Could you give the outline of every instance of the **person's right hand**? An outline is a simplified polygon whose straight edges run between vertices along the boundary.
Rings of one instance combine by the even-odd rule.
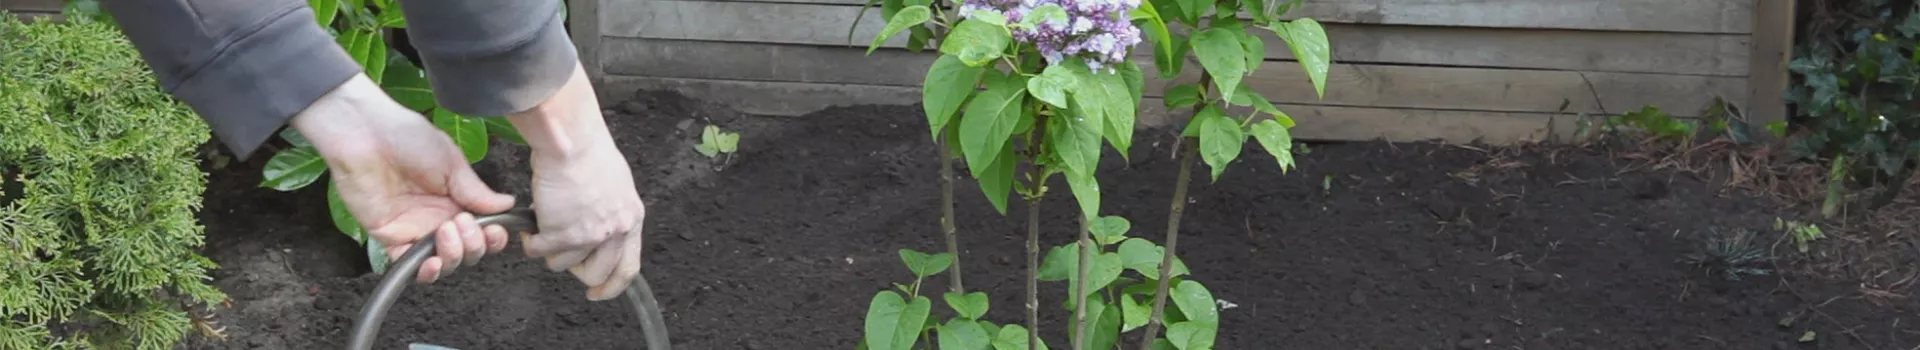
[[[638,195],[628,163],[616,146],[606,126],[598,103],[583,69],[576,67],[573,76],[552,97],[529,111],[507,115],[509,119],[520,131],[532,150],[530,162],[533,169],[533,209],[538,217],[539,234],[522,238],[528,256],[544,258],[552,271],[568,270],[588,288],[587,299],[596,301],[616,298],[627,288],[640,269],[642,246],[641,228],[645,215],[644,205]]]

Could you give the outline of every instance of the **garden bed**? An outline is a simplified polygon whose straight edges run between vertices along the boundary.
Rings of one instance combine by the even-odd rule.
[[[1911,298],[1876,306],[1849,285],[1755,275],[1733,282],[1681,261],[1702,248],[1704,238],[1748,229],[1758,233],[1760,249],[1769,249],[1781,233],[1772,228],[1778,210],[1707,181],[1666,173],[1624,172],[1602,152],[1569,149],[1495,152],[1428,143],[1374,143],[1314,145],[1292,173],[1280,174],[1264,151],[1249,148],[1235,165],[1214,184],[1197,175],[1178,249],[1187,266],[1230,308],[1222,310],[1218,349],[1908,349],[1920,344],[1920,309]],[[896,257],[898,248],[940,252],[937,157],[917,107],[847,107],[798,118],[748,116],[667,93],[639,93],[633,101],[607,103],[615,135],[633,164],[649,209],[645,273],[659,297],[679,349],[850,349],[860,340],[862,316],[873,293],[912,277]],[[222,265],[214,282],[234,298],[217,313],[229,339],[188,346],[213,349],[329,349],[343,346],[351,321],[376,282],[358,248],[329,223],[321,185],[289,194],[258,188],[259,160],[213,170],[204,214],[209,256]],[[637,348],[641,335],[624,301],[588,302],[576,281],[520,254],[516,245],[435,285],[411,287],[384,325],[379,348],[392,349],[417,341],[468,349],[540,348],[593,349]],[[1023,216],[995,214],[969,179],[956,182],[965,284],[992,294],[990,320],[1019,323],[1025,275]],[[1110,154],[1102,168],[1103,213],[1132,220],[1132,235],[1160,241],[1175,172],[1170,129],[1138,133],[1131,162]],[[527,198],[524,147],[501,145],[479,167],[491,183]],[[701,127],[710,122],[741,134],[740,153],[722,168],[693,150]],[[1043,333],[1049,344],[1064,345],[1063,283],[1042,283]],[[1043,223],[1070,223],[1076,209],[1063,190],[1045,202]],[[1071,225],[1044,226],[1044,245],[1070,241]],[[1797,342],[1810,329],[1817,340]],[[942,277],[928,288],[945,289]]]

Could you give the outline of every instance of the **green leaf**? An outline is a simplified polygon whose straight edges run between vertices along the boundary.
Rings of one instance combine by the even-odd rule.
[[[383,89],[397,102],[416,112],[426,113],[437,105],[431,85],[422,70],[411,63],[404,55],[390,54],[387,66],[381,85]]]
[[[1078,244],[1065,244],[1050,248],[1038,269],[1036,279],[1050,282],[1067,280],[1077,273],[1078,251]]]
[[[1121,257],[1123,266],[1149,278],[1159,278],[1159,268],[1164,259],[1164,247],[1155,244],[1140,238],[1129,238],[1120,243],[1117,254]],[[1186,266],[1176,257],[1170,276],[1175,277],[1182,276],[1190,273]]]
[[[407,28],[407,23],[400,7],[386,7],[377,15],[376,20],[377,25],[387,28]]]
[[[1091,236],[1101,245],[1109,245],[1120,242],[1126,238],[1125,234],[1130,230],[1131,226],[1129,221],[1123,217],[1115,216],[1104,216],[1089,220],[1089,228]]]
[[[1092,332],[1086,339],[1086,349],[1113,349],[1118,340],[1119,332],[1121,325],[1121,310],[1114,306],[1090,297],[1085,317],[1092,323],[1089,327]],[[1075,337],[1080,333],[1080,329],[1069,327],[1068,334]]]
[[[1067,90],[1072,89],[1077,89],[1077,76],[1068,65],[1053,65],[1045,69],[1041,74],[1027,82],[1029,93],[1038,99],[1058,108],[1070,108],[1067,99]]]
[[[487,117],[481,118],[485,122],[488,132],[493,135],[517,144],[525,145],[527,144],[524,138],[514,125],[506,118],[502,117]]]
[[[1218,322],[1218,311],[1215,300],[1207,289],[1200,282],[1186,280],[1172,287],[1170,297],[1173,302],[1177,304],[1188,320],[1214,323]]]
[[[931,19],[931,10],[926,6],[915,5],[906,7],[891,16],[884,28],[874,39],[866,53],[870,54],[892,36],[912,26],[920,25]]]
[[[939,348],[943,350],[988,350],[992,348],[994,337],[983,328],[980,323],[965,319],[956,319],[938,327],[938,336]]]
[[[1147,42],[1153,46],[1156,69],[1160,78],[1165,79],[1171,79],[1177,77],[1180,69],[1184,62],[1184,58],[1180,54],[1180,48],[1185,46],[1178,41],[1175,41],[1163,16],[1152,3],[1136,8],[1134,12],[1135,24],[1139,27]]]
[[[1127,99],[1122,103],[1115,103],[1104,106],[1107,110],[1106,115],[1102,118],[1106,123],[1105,137],[1115,148],[1124,159],[1130,159],[1129,151],[1137,118],[1137,109],[1144,97],[1144,75],[1136,64],[1129,62],[1124,62],[1115,66],[1118,74],[1117,80],[1127,88]],[[1109,98],[1113,98],[1114,93],[1111,84],[1108,88]]]
[[[290,145],[294,147],[312,147],[310,141],[297,131],[297,129],[291,127],[283,128],[279,135],[281,138],[289,142]]]
[[[931,29],[925,26],[914,26],[909,28],[909,39],[906,47],[909,52],[916,53],[924,52],[925,50],[930,48],[929,41],[934,35]]]
[[[991,322],[987,321],[978,321],[977,323],[985,330],[987,334],[992,335],[997,335],[1000,331],[1002,327],[996,325]]]
[[[881,350],[907,350],[917,343],[921,328],[925,323],[931,309],[931,301],[924,296],[915,296],[911,302],[906,301],[902,296],[891,291],[880,291],[873,297],[864,321],[864,339],[870,349]]]
[[[931,133],[936,139],[979,84],[986,69],[982,67],[970,67],[961,62],[957,56],[949,55],[941,55],[930,67],[923,85],[923,109],[927,116]]]
[[[281,151],[271,157],[263,170],[263,179],[260,186],[282,191],[292,191],[303,188],[317,180],[327,169],[327,165],[324,160],[314,148],[309,146],[289,148]]]
[[[991,204],[999,214],[1003,215],[1007,214],[1007,203],[1012,190],[1015,168],[1018,158],[1014,156],[1013,149],[1010,139],[1001,141],[1002,145],[1000,153],[994,158],[993,163],[986,168],[984,173],[976,173],[976,178]]]
[[[1211,169],[1211,177],[1215,181],[1239,154],[1242,149],[1245,138],[1239,123],[1223,115],[1218,106],[1214,105],[1209,105],[1196,114],[1192,123],[1198,123],[1200,153],[1204,161]]]
[[[1169,339],[1163,338],[1156,338],[1152,346],[1151,350],[1179,350]]]
[[[1196,24],[1202,16],[1212,9],[1214,1],[1208,0],[1175,0],[1181,9],[1182,21],[1188,24]]]
[[[1199,86],[1191,83],[1185,83],[1176,85],[1167,89],[1165,93],[1164,100],[1166,107],[1170,108],[1180,108],[1192,106],[1202,103],[1203,99],[1202,93]]]
[[[1269,28],[1287,43],[1291,51],[1315,87],[1316,96],[1323,98],[1325,93],[1325,81],[1332,62],[1332,56],[1328,39],[1321,24],[1310,18],[1301,18]]]
[[[1213,349],[1218,327],[1217,322],[1209,321],[1188,321],[1173,324],[1169,326],[1167,335],[1172,344],[1177,348],[1183,350],[1192,350]]]
[[[444,108],[435,108],[431,114],[432,123],[438,128],[446,132],[456,146],[458,146],[469,163],[477,162],[485,157],[489,147],[486,123],[480,119],[458,115]]]
[[[990,302],[987,294],[983,292],[974,292],[963,295],[953,292],[946,292],[942,297],[962,318],[978,320],[989,310]]]
[[[338,13],[339,4],[338,0],[309,0],[309,4],[316,18],[316,22],[322,27],[330,27],[334,19]]]
[[[1195,35],[1191,40],[1192,50],[1205,70],[1210,74],[1221,96],[1233,96],[1234,91],[1248,71],[1244,48],[1240,41],[1242,33],[1224,28],[1210,28]]]
[[[1245,53],[1246,65],[1246,70],[1250,73],[1256,71],[1266,57],[1265,44],[1263,39],[1245,31],[1235,31],[1242,37],[1239,39]]]
[[[944,271],[950,267],[953,259],[952,255],[948,253],[928,254],[909,249],[901,249],[897,252],[904,264],[919,278],[924,278],[938,274]]]
[[[377,274],[384,274],[387,270],[390,258],[387,254],[385,245],[377,240],[369,240],[365,241],[366,253],[373,272]]]
[[[1042,281],[1050,281],[1067,280],[1069,291],[1078,290],[1078,244],[1066,244],[1054,248],[1048,255],[1042,265],[1040,275]],[[1124,268],[1119,254],[1108,252],[1098,252],[1090,258],[1087,288],[1084,294],[1091,294],[1100,290],[1117,280]],[[1070,292],[1068,297],[1078,297]]]
[[[975,10],[967,12],[968,18],[997,26],[1003,27],[1007,27],[1007,18],[1002,14],[994,11],[980,10]]]
[[[1030,336],[1028,330],[1023,326],[1016,324],[1010,324],[1001,328],[994,338],[992,343],[994,350],[1028,350],[1030,346],[1029,340]],[[1040,344],[1032,348],[1044,350],[1048,349],[1043,339]]]
[[[337,186],[329,180],[327,191],[328,204],[331,220],[336,229],[352,238],[357,242],[364,245],[368,243],[366,232],[354,217],[338,193]],[[380,256],[384,257],[385,252],[380,252]]]
[[[1294,165],[1292,157],[1292,140],[1288,128],[1277,121],[1269,119],[1254,123],[1250,128],[1251,134],[1276,160],[1283,172],[1290,170]]]
[[[1070,22],[1070,18],[1064,8],[1056,4],[1045,4],[1030,10],[1021,21],[1012,25],[1011,27],[1018,28],[1034,28],[1043,23],[1056,23],[1064,25]]]
[[[959,140],[963,154],[975,178],[986,178],[985,172],[990,168],[981,165],[992,164],[994,159],[988,157],[996,157],[1011,136],[1023,110],[1023,103],[1026,83],[1024,77],[1016,76],[1010,78],[989,80],[985,91],[971,100],[966,107],[959,129]]]
[[[1097,166],[1099,153],[1098,139],[1105,138],[1124,156],[1129,151],[1138,103],[1131,103],[1131,83],[1123,72],[1125,68],[1116,69],[1116,73],[1092,72],[1081,60],[1069,60],[1062,64],[1075,73],[1078,84],[1072,91],[1073,102],[1076,114],[1076,122],[1083,121],[1094,127],[1092,133],[1097,136],[1093,148],[1089,149],[1093,163],[1081,163]],[[1069,171],[1076,165],[1069,163]],[[1092,176],[1090,169],[1085,176]]]
[[[942,43],[939,51],[944,54],[954,55],[961,59],[966,65],[973,67],[980,67],[1000,57],[1012,41],[1011,35],[1006,28],[982,21],[969,19],[962,21],[954,26]]]
[[[1094,217],[1099,211],[1101,194],[1099,188],[1097,178],[1092,174],[1078,174],[1069,171],[1066,176],[1070,189],[1077,203],[1082,210],[1083,217]],[[1093,148],[1098,149],[1097,137]]]
[[[1145,299],[1137,298],[1131,294],[1121,294],[1121,308],[1124,321],[1120,331],[1123,333],[1132,331],[1147,324],[1151,316],[1151,310],[1150,299]]]
[[[382,83],[388,60],[387,56],[389,49],[380,33],[372,29],[354,29],[336,39],[355,61],[365,69],[365,74],[377,84]]]

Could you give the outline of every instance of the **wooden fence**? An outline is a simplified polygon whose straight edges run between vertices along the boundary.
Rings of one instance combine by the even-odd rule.
[[[1336,63],[1328,77],[1325,99],[1317,98],[1283,41],[1264,31],[1269,62],[1246,81],[1300,121],[1295,136],[1305,139],[1362,140],[1380,138],[1395,140],[1436,139],[1506,143],[1570,135],[1577,129],[1576,114],[1608,115],[1652,105],[1679,116],[1696,116],[1717,97],[1744,108],[1753,124],[1783,119],[1784,58],[1790,41],[1790,0],[1309,0],[1297,13],[1326,23]],[[754,114],[797,115],[835,105],[916,103],[919,84],[934,54],[904,51],[904,34],[888,41],[889,48],[866,55],[864,47],[883,26],[877,8],[860,19],[849,44],[849,30],[861,8],[861,0],[573,0],[574,34],[591,69],[607,91],[616,95],[638,88],[668,88],[727,103]],[[1144,128],[1173,120],[1159,102],[1165,81],[1149,81],[1141,120]],[[1135,61],[1151,68],[1150,48],[1143,42]],[[1197,80],[1197,71],[1179,79]]]
[[[11,13],[21,18],[28,19],[43,17],[49,17],[55,20],[60,20],[60,12],[64,4],[63,0],[0,0],[0,9]]]

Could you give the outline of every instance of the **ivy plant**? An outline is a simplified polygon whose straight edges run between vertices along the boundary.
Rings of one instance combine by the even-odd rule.
[[[1826,216],[1837,215],[1843,184],[1884,185],[1886,190],[1871,200],[1869,209],[1890,204],[1913,173],[1920,153],[1920,106],[1916,106],[1914,95],[1920,88],[1920,62],[1915,62],[1914,49],[1920,46],[1920,17],[1913,14],[1917,6],[1909,2],[1871,0],[1823,3],[1824,8],[1804,40],[1798,40],[1789,69],[1795,76],[1786,96],[1807,119],[1803,132],[1789,143],[1789,156],[1800,159],[1823,159],[1831,162],[1828,199],[1822,210]],[[1768,126],[1779,134],[1787,133],[1784,123]]]
[[[904,31],[909,52],[936,50],[939,56],[929,68],[923,84],[923,106],[930,136],[942,153],[943,226],[948,252],[932,255],[905,250],[901,256],[915,276],[915,284],[878,292],[870,305],[860,349],[910,349],[925,338],[945,349],[1043,349],[1037,315],[1039,281],[1066,282],[1073,324],[1067,331],[1074,349],[1117,348],[1121,333],[1145,327],[1139,346],[1143,349],[1210,349],[1219,325],[1211,294],[1200,282],[1184,279],[1188,271],[1172,251],[1193,158],[1197,155],[1209,165],[1216,181],[1251,137],[1275,157],[1283,171],[1292,168],[1292,119],[1242,81],[1266,61],[1265,41],[1249,31],[1271,31],[1285,41],[1320,95],[1332,57],[1323,28],[1313,19],[1279,20],[1300,1],[1232,0],[1101,1],[1097,0],[981,0],[959,3],[924,0],[870,0],[867,6],[879,5],[886,25],[867,47],[869,54]],[[1176,79],[1190,56],[1203,66],[1200,80],[1167,87],[1164,102],[1168,108],[1192,108],[1195,114],[1184,129],[1180,172],[1165,248],[1143,239],[1124,237],[1130,226],[1124,218],[1100,215],[1100,189],[1096,174],[1105,145],[1127,158],[1147,73],[1129,59],[1140,41],[1149,42],[1158,78]],[[952,160],[963,161],[996,212],[1006,215],[1009,198],[1016,194],[1026,202],[1028,214],[1026,324],[1001,326],[980,319],[987,309],[985,292],[966,292],[956,266],[959,257],[952,203]],[[1039,205],[1054,175],[1063,177],[1080,210],[1077,241],[1051,247],[1041,263]],[[920,281],[941,272],[949,273],[951,290],[941,296],[956,315],[944,322],[933,321],[931,300],[921,294]],[[1176,313],[1165,312],[1168,298],[1174,299]],[[1162,323],[1168,324],[1166,338],[1156,335]],[[1248,114],[1228,112],[1236,106],[1252,110]],[[1131,269],[1138,277],[1122,276]]]
[[[310,0],[317,22],[335,35],[337,43],[364,68],[365,73],[399,103],[431,119],[433,124],[445,132],[462,151],[469,162],[477,162],[486,156],[492,138],[497,137],[519,144],[525,144],[515,128],[503,118],[460,115],[437,105],[431,87],[422,70],[387,39],[390,34],[406,28],[407,24],[401,8],[392,0]],[[264,169],[261,186],[281,191],[295,191],[317,183],[327,170],[327,165],[314,148],[292,128],[286,128],[279,135],[291,146],[275,152]],[[336,229],[364,245],[370,262],[376,272],[384,273],[387,260],[385,249],[378,241],[368,239],[366,232],[346,208],[332,182],[326,183],[329,212]]]

